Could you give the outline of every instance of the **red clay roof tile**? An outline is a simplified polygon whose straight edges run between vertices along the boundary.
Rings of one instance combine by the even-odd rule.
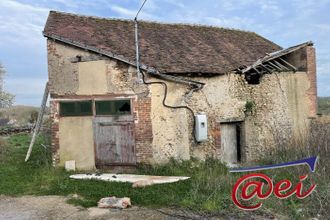
[[[139,29],[140,63],[155,68],[161,73],[174,74],[196,73],[213,74],[223,74],[242,66],[246,66],[250,65],[258,59],[265,56],[266,54],[282,49],[278,45],[252,32],[207,26],[180,24],[168,24],[152,22],[139,21]],[[53,35],[77,42],[113,53],[117,55],[121,55],[127,59],[135,62],[135,51],[134,20],[129,20],[107,19],[77,15],[66,13],[51,11],[48,18],[44,31],[45,36],[49,36]]]

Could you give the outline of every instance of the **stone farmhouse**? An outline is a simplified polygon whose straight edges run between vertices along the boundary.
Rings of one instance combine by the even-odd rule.
[[[139,66],[136,61],[135,25],[133,20],[109,19],[51,11],[43,33],[47,40],[49,85],[52,125],[52,140],[53,158],[56,165],[63,166],[66,161],[74,161],[77,169],[87,170],[108,166],[133,166],[139,163],[164,163],[170,159],[187,160],[193,157],[202,159],[213,157],[230,164],[259,159],[264,155],[270,154],[279,144],[298,138],[308,132],[310,120],[316,116],[316,104],[317,100],[315,50],[311,41],[285,49],[253,32],[198,25],[180,24],[170,24],[142,21],[138,21]]]

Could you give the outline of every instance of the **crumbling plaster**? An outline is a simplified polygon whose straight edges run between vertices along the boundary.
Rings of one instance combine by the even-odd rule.
[[[309,125],[308,112],[308,99],[306,93],[310,85],[306,72],[291,73],[276,73],[269,75],[264,75],[261,80],[260,84],[256,85],[248,85],[244,80],[240,80],[241,83],[239,93],[235,94],[243,100],[252,101],[255,105],[254,110],[246,114],[245,123],[245,146],[243,146],[245,152],[246,160],[254,160],[272,152],[272,148],[279,147],[285,147],[288,142],[301,138],[307,130]]]
[[[59,117],[59,101],[95,99],[118,99],[127,98],[132,99],[134,120],[132,122],[136,124],[136,129],[140,129],[141,124],[151,124],[143,119],[146,115],[144,109],[148,108],[144,103],[142,107],[138,105],[149,99],[148,86],[137,84],[133,74],[134,68],[115,60],[104,57],[81,50],[61,43],[48,40],[48,65],[50,89],[50,93],[52,100],[53,138],[52,142],[55,164],[64,165],[66,160],[75,160],[77,169],[85,170],[95,167],[94,145],[93,134],[93,117],[80,117],[76,116],[72,117]],[[145,142],[149,146],[150,139],[136,141],[137,154],[142,155],[137,157],[145,157],[149,152],[144,149]],[[82,62],[77,62],[77,57],[94,57],[95,60],[91,60]],[[142,98],[145,101],[141,102]]]
[[[100,61],[78,62],[72,62],[72,58],[78,56],[90,56],[89,52],[48,40],[49,80],[51,87],[51,94],[56,96],[75,95],[107,95],[130,94],[137,102],[139,97],[151,97],[151,111],[152,145],[143,147],[152,149],[152,154],[148,161],[152,163],[163,163],[172,158],[187,160],[192,156],[202,159],[211,156],[221,159],[222,155],[220,146],[216,141],[217,136],[222,135],[219,131],[219,122],[224,119],[238,119],[243,120],[242,124],[244,140],[242,148],[244,153],[243,160],[254,160],[265,154],[269,153],[272,148],[302,134],[308,125],[308,113],[306,92],[310,85],[306,72],[288,73],[283,73],[264,75],[259,85],[250,85],[245,81],[244,76],[232,73],[213,77],[194,77],[193,80],[205,83],[204,88],[196,92],[189,98],[185,99],[185,95],[190,89],[185,85],[153,78],[147,80],[164,82],[168,85],[167,104],[175,106],[180,105],[186,105],[192,108],[195,113],[204,112],[208,118],[208,140],[201,143],[195,143],[192,135],[193,119],[189,111],[182,109],[170,109],[163,106],[164,88],[160,85],[136,85],[136,72],[135,68],[112,59],[104,59]],[[67,120],[60,117],[59,130],[66,129]],[[252,102],[256,105],[252,111],[247,111],[246,102]],[[135,112],[135,123],[139,122],[139,112]],[[88,72],[93,77],[102,76],[97,79],[89,79]],[[93,131],[90,127],[85,130],[92,135]],[[64,143],[66,138],[64,135],[59,137]]]
[[[77,56],[82,57],[90,57],[92,53],[57,42],[48,39],[48,66],[50,89],[50,93],[58,96],[67,95],[96,95],[119,94],[136,94],[140,95],[147,92],[147,85],[136,85],[136,78],[132,76],[134,69],[128,65],[116,60],[97,55],[100,60],[80,62],[73,62]]]
[[[193,140],[192,133],[193,120],[188,111],[184,109],[167,109],[160,105],[163,95],[163,90],[152,88],[152,119],[154,135],[153,149],[158,162],[166,162],[170,157],[186,159],[190,156],[204,159],[209,156],[222,159],[222,148],[216,144],[216,136],[220,127],[216,125],[224,120],[242,120],[242,130],[244,139],[242,143],[242,160],[254,160],[272,151],[274,147],[287,144],[289,140],[301,138],[307,130],[309,125],[308,112],[308,99],[306,93],[310,85],[306,72],[293,73],[278,73],[270,75],[264,75],[259,85],[248,85],[243,76],[233,73],[209,78],[205,77],[197,77],[193,79],[205,83],[204,88],[194,93],[192,97],[185,104],[183,96],[189,89],[181,84],[167,82],[169,89],[167,103],[173,105],[187,105],[193,109],[195,113],[202,112],[208,116],[208,141],[196,144]],[[251,111],[246,110],[246,102],[251,102],[255,105]]]

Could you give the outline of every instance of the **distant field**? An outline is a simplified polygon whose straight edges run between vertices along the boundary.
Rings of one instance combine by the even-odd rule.
[[[37,111],[38,113],[39,108],[38,107],[28,106],[18,105],[16,105],[11,107],[3,109],[0,109],[0,118],[6,118],[13,119],[17,120],[17,123],[20,124],[24,125],[24,124],[28,123],[31,118],[31,115],[34,111],[35,115]],[[46,115],[48,112],[48,110],[46,110]]]
[[[318,113],[325,115],[330,115],[330,97],[318,97]]]

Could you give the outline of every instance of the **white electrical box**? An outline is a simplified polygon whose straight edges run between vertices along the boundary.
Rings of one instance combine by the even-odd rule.
[[[199,114],[195,115],[195,137],[197,142],[207,141],[207,118],[205,114],[203,113],[197,113]]]

